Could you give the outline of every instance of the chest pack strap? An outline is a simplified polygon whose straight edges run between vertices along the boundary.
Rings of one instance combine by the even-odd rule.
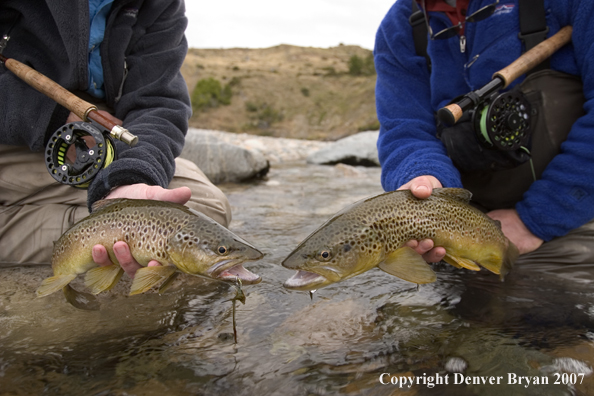
[[[415,50],[416,54],[420,56],[424,56],[426,60],[429,71],[431,71],[431,60],[427,53],[428,37],[427,27],[426,27],[424,15],[418,6],[417,2],[414,0],[412,0],[412,13],[409,19],[409,24],[411,25],[413,32],[413,38]]]
[[[520,32],[518,36],[524,45],[524,52],[530,49],[546,39],[549,29],[546,24],[546,16],[544,4],[544,0],[519,0],[519,10]],[[427,53],[428,35],[423,12],[419,8],[416,0],[411,0],[412,4],[412,12],[409,18],[409,23],[412,28],[413,38],[416,55],[425,57],[430,72],[431,70],[431,62]],[[549,68],[549,60],[548,59],[532,70],[527,74]]]
[[[519,12],[520,32],[518,36],[524,44],[524,51],[527,51],[546,39],[549,29],[546,23],[546,15],[545,11],[544,0],[519,0]],[[527,73],[528,74],[550,68],[549,57],[547,59]]]

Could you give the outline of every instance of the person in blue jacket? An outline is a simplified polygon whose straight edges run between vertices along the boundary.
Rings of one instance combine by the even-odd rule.
[[[511,163],[508,157],[478,143],[471,122],[461,122],[451,127],[436,121],[436,112],[455,98],[480,88],[491,81],[493,74],[515,61],[527,47],[522,40],[520,14],[522,0],[431,0],[419,1],[399,0],[390,9],[378,29],[374,52],[375,66],[377,71],[376,102],[381,129],[377,144],[382,168],[382,184],[385,190],[410,189],[416,197],[425,198],[437,187],[465,187],[473,193],[473,203],[501,222],[503,233],[520,249],[520,259],[545,258],[551,262],[572,263],[594,262],[594,175],[594,52],[591,47],[594,40],[594,2],[574,0],[541,0],[546,27],[542,38],[550,37],[567,25],[574,27],[571,42],[553,54],[545,68],[517,79],[508,89],[521,91],[532,106],[532,133],[528,148],[532,153],[525,162]],[[428,38],[424,54],[415,48],[411,19],[416,7],[423,14]],[[438,262],[445,256],[445,249],[434,246],[431,240],[409,242],[427,261]]]
[[[223,193],[191,162],[179,158],[185,140],[191,108],[188,90],[180,70],[188,49],[184,33],[187,25],[184,0],[145,1],[141,0],[104,0],[73,1],[3,0],[0,4],[0,37],[11,37],[3,42],[3,55],[30,66],[87,101],[96,105],[105,116],[122,120],[123,126],[140,139],[134,148],[117,141],[118,158],[99,172],[86,191],[55,182],[46,170],[43,149],[52,134],[63,125],[80,119],[63,107],[29,86],[0,64],[0,266],[49,263],[54,241],[74,223],[89,214],[88,210],[96,200],[118,198],[152,199],[180,203],[202,212],[226,226],[231,220],[230,205]],[[114,245],[115,254],[123,268],[131,275],[140,267],[134,260],[126,243],[119,242]],[[98,245],[93,248],[93,257],[98,264],[110,265],[105,247]]]

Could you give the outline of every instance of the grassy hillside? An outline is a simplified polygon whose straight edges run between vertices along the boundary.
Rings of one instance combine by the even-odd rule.
[[[371,51],[355,46],[340,46],[327,49],[281,45],[263,49],[190,49],[183,66],[182,71],[193,99],[194,113],[190,123],[193,127],[272,136],[311,139],[336,139],[364,130],[379,129],[375,111],[374,89],[376,77],[372,67]]]

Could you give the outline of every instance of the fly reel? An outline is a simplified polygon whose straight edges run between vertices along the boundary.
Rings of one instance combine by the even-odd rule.
[[[58,129],[50,138],[46,146],[45,155],[46,168],[52,177],[60,183],[83,189],[87,188],[92,180],[100,170],[108,166],[116,157],[115,145],[109,135],[105,134],[91,123],[81,121],[67,124]]]
[[[481,143],[486,146],[492,148],[505,151],[514,151],[527,145],[530,139],[531,125],[531,108],[529,103],[519,91],[509,91],[497,95],[493,95],[491,100],[482,103],[483,107],[479,107],[474,111],[473,120],[474,128]]]

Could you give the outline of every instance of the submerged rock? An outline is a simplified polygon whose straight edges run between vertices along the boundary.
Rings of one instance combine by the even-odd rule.
[[[184,148],[180,156],[193,162],[198,166],[213,183],[232,182],[239,182],[263,176],[268,172],[270,165],[268,161],[261,153],[243,148],[223,141],[216,136],[206,131],[194,130],[190,129],[187,134]]]
[[[366,131],[339,140],[315,152],[307,157],[307,162],[314,164],[333,165],[338,163],[342,163],[350,165],[371,166],[380,166],[376,144],[379,135],[379,131]]]

